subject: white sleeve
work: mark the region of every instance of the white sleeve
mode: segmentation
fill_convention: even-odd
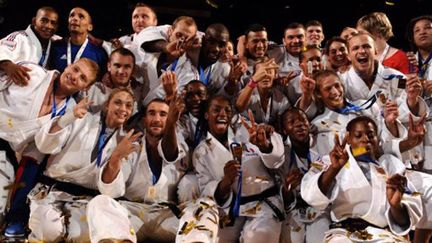
[[[0,61],[9,60],[15,63],[16,63],[22,51],[22,44],[21,46],[23,36],[19,32],[15,32],[10,34],[1,40],[0,41]]]
[[[46,124],[42,127],[40,131],[36,133],[35,138],[35,142],[37,147],[42,153],[49,154],[58,154],[65,145],[69,138],[72,132],[74,126],[78,126],[84,122],[85,118],[76,120],[73,124],[69,125],[62,129],[54,133],[49,132],[54,122],[58,120],[61,117],[56,117],[52,119]]]
[[[211,167],[207,164],[211,163],[205,159],[205,155],[206,151],[203,147],[198,146],[193,155],[193,163],[197,174],[201,196],[204,197],[210,197],[214,198],[217,187],[221,180],[214,177],[209,169]],[[223,208],[228,208],[230,205],[233,197],[233,193],[231,192],[228,199],[223,205],[217,205]]]
[[[284,163],[285,159],[284,146],[282,138],[278,133],[274,132],[273,133],[270,137],[271,143],[273,147],[272,151],[271,152],[267,154],[260,151],[260,156],[263,162],[266,167],[272,169],[276,169],[278,168]]]
[[[301,183],[301,190],[300,190],[303,200],[313,207],[319,210],[325,210],[329,204],[333,202],[336,199],[339,192],[339,188],[334,185],[329,193],[330,197],[329,197],[322,192],[319,187],[319,179],[324,172],[327,168],[329,163],[329,156],[324,156],[322,160],[318,161],[315,161],[316,165],[311,165],[311,167],[307,173],[304,176]],[[327,160],[328,162],[323,162]]]

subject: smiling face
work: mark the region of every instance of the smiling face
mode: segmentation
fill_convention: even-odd
[[[36,16],[32,19],[32,26],[33,24],[35,30],[39,36],[43,39],[47,40],[51,38],[57,30],[58,26],[58,15],[56,12],[42,9],[38,11]]]
[[[130,117],[133,111],[134,103],[133,97],[129,92],[125,91],[120,91],[112,95],[108,102],[106,107],[107,111],[106,119],[106,123],[109,128],[118,128],[122,126]]]
[[[352,37],[349,41],[349,52],[348,56],[356,72],[360,74],[360,76],[365,76],[373,74],[374,66],[374,62],[377,53],[375,47],[373,38],[366,34],[359,34]]]
[[[349,63],[347,46],[342,42],[337,41],[333,41],[331,45],[329,46],[328,55],[328,59],[331,64],[336,67],[340,67],[341,66],[346,65]]]
[[[111,80],[116,87],[118,86],[122,86],[124,87],[129,85],[129,83],[131,76],[133,72],[134,64],[133,56],[123,55],[117,52],[112,54],[108,63],[108,71],[110,74]]]
[[[132,26],[134,33],[138,33],[145,28],[149,27],[150,26],[156,26],[157,24],[157,19],[155,14],[149,7],[143,6],[137,6],[134,10],[132,14]]]
[[[91,68],[91,66],[86,63],[85,59],[81,59],[76,62],[66,67],[64,71],[60,77],[60,89],[64,92],[69,95],[73,94],[79,91],[87,90],[94,81],[98,72]]]
[[[212,135],[216,137],[220,137],[224,135],[228,130],[229,125],[232,117],[232,109],[229,101],[221,97],[213,98],[210,103],[207,111],[204,117],[208,120],[209,131]]]
[[[308,72],[308,62],[311,62],[312,64],[312,74],[313,74],[321,70],[322,70],[322,65],[321,60],[322,54],[320,50],[316,48],[312,48],[305,51],[301,54],[302,56],[300,65],[304,73],[307,74]]]
[[[93,28],[91,18],[88,12],[85,10],[81,8],[76,8],[72,9],[69,15],[68,22],[68,28],[70,32],[75,33],[86,33],[92,31]]]
[[[283,130],[286,135],[289,136],[290,140],[294,142],[303,143],[307,142],[309,138],[309,133],[310,125],[308,120],[304,113],[296,109],[292,109],[294,110],[287,112],[283,119]]]
[[[169,105],[161,101],[153,101],[148,104],[144,118],[144,123],[146,131],[147,134],[155,138],[162,138],[164,131],[169,110]]]
[[[324,34],[321,26],[313,25],[306,27],[306,39],[307,45],[315,45],[319,46],[324,39]]]
[[[265,31],[261,31],[253,32],[255,31],[251,31],[247,34],[246,39],[246,48],[248,53],[252,59],[255,59],[264,57],[266,53],[268,46],[267,32]]]
[[[305,40],[305,32],[304,28],[299,27],[299,28],[290,29],[286,29],[285,34],[283,40],[283,42],[287,52],[292,55],[297,57],[299,56],[301,51],[304,46]]]
[[[317,81],[318,98],[320,98],[326,107],[332,110],[336,109],[340,109],[344,107],[344,89],[342,84],[339,78],[336,74],[332,74],[328,75],[317,78],[316,83]]]

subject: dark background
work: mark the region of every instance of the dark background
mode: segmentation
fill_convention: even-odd
[[[241,34],[250,23],[261,23],[267,27],[270,39],[280,43],[284,27],[291,22],[298,22],[305,23],[309,20],[316,19],[322,22],[324,26],[324,31],[327,39],[334,35],[338,35],[345,26],[355,26],[357,19],[366,14],[375,11],[385,12],[389,17],[392,23],[395,36],[389,41],[391,45],[406,50],[410,49],[405,37],[406,27],[411,18],[426,14],[432,14],[432,0],[349,0],[345,1],[265,0],[258,1],[254,0],[149,0],[144,2],[154,7],[158,15],[159,24],[170,24],[177,16],[186,15],[194,17],[200,30],[204,31],[209,24],[216,22],[223,22],[229,29],[233,38]],[[108,39],[131,33],[131,12],[137,0],[89,0],[85,1],[75,0],[0,0],[0,37],[2,38],[13,31],[25,29],[40,6],[51,5],[58,10],[60,15],[59,35],[63,36],[67,35],[67,17],[70,9],[76,6],[81,6],[88,10],[93,17],[94,27],[93,34],[99,38]],[[214,2],[212,6],[205,1]]]

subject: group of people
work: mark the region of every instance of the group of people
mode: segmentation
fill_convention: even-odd
[[[59,20],[58,12],[52,7],[40,7],[26,30],[14,32],[0,40],[0,221],[6,238],[27,238],[31,242],[144,242],[148,240],[164,242],[429,242],[432,237],[432,160],[432,123],[430,116],[432,105],[432,15],[411,19],[408,36],[414,52],[406,53],[386,43],[393,35],[391,23],[385,13],[375,11],[360,18],[356,27],[343,27],[340,36],[330,37],[324,46],[324,28],[318,20],[304,24],[292,22],[285,28],[281,44],[268,40],[266,26],[251,24],[240,37],[233,39],[225,25],[216,22],[200,32],[193,17],[181,16],[168,25],[158,25],[157,14],[149,5],[138,3],[131,14],[133,34],[103,41],[90,34],[93,29],[91,16],[85,8],[72,8],[68,17],[69,36],[55,36]]]

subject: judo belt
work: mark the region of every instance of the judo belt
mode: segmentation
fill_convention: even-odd
[[[181,218],[181,214],[182,212],[175,204],[167,202],[160,202],[159,205],[168,207],[177,218],[179,219]]]
[[[59,181],[41,174],[39,181],[40,182],[48,186],[55,188],[59,190],[70,194],[74,196],[81,196],[85,195],[90,196],[96,196],[100,194],[97,190],[90,189],[71,183]]]
[[[264,201],[273,211],[279,220],[279,221],[283,221],[285,219],[284,215],[277,206],[272,203],[268,198],[270,197],[279,195],[279,190],[277,186],[272,186],[274,187],[269,188],[258,194],[249,196],[241,197],[240,203],[243,205],[244,204],[255,201]]]
[[[382,230],[382,227],[377,226],[366,221],[360,218],[349,218],[339,222],[334,222],[330,225],[330,229],[337,228],[343,228],[351,232],[359,231],[363,230],[369,226],[371,226],[377,228],[381,228]]]

